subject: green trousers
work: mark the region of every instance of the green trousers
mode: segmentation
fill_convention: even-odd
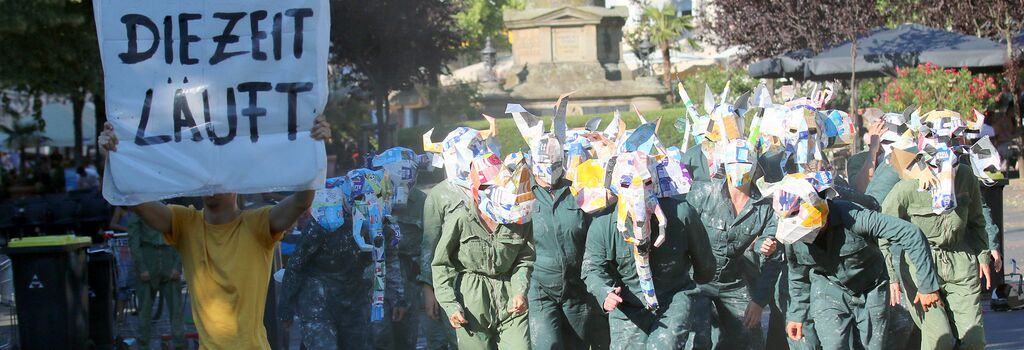
[[[943,305],[942,307],[929,309],[926,313],[917,303],[910,309],[911,316],[921,329],[921,349],[939,349],[980,350],[985,348],[985,337],[983,325],[981,303],[981,283],[978,277],[978,264],[976,256],[968,252],[961,252],[933,249],[932,254],[937,268]],[[915,268],[906,262],[906,257],[900,267],[902,281],[913,281],[902,285],[907,296],[911,297],[917,295]]]
[[[669,299],[663,295],[659,295],[660,307],[654,313],[641,307],[622,304],[609,314],[610,344],[610,349],[637,350],[680,350],[694,348],[694,343],[697,327],[692,311],[695,301],[695,297],[684,292],[678,292]],[[638,298],[631,298],[637,302]]]
[[[751,298],[746,287],[711,292],[706,289],[700,295],[694,316],[698,318],[698,326],[703,328],[698,332],[696,347],[701,348],[721,350],[764,349],[764,342],[762,330],[760,323],[753,328],[748,328],[742,323],[746,310]]]
[[[809,316],[813,321],[817,337],[823,349],[876,349],[880,350],[884,348],[888,317],[888,303],[889,299],[888,282],[882,283],[866,293],[855,295],[829,280],[812,274],[811,299]]]
[[[467,322],[463,327],[456,329],[459,349],[529,349],[529,339],[528,312],[516,315],[507,312],[511,306],[511,296],[508,292],[511,283],[506,279],[497,279],[471,273],[462,273],[456,283],[456,289],[459,293],[464,316]]]
[[[573,286],[563,283],[556,296],[554,291],[547,290],[534,280],[531,284],[529,294],[529,323],[532,348],[536,350],[559,349],[607,349],[609,345],[608,321],[594,297],[588,293],[583,285]]]
[[[174,348],[181,349],[186,347],[184,332],[183,309],[181,289],[182,285],[180,279],[170,279],[170,277],[152,276],[149,282],[143,282],[137,278],[136,294],[139,304],[139,324],[138,331],[140,343],[144,349],[149,349],[152,342],[152,314],[156,293],[159,292],[163,297],[166,306],[165,311],[170,320]]]

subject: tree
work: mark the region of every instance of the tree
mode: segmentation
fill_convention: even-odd
[[[791,51],[807,48],[816,53],[822,51],[827,45],[840,41],[842,36],[836,31],[830,31],[813,27],[825,20],[811,0],[789,0],[768,2],[756,0],[717,0],[705,10],[706,14],[701,17],[701,24],[705,32],[701,39],[720,48],[735,46],[741,46],[745,49],[739,54],[742,61],[774,56]]]
[[[378,143],[380,147],[388,147],[393,143],[389,136],[391,120],[387,113],[387,99],[390,92],[411,87],[414,82],[436,83],[437,76],[445,70],[445,63],[453,59],[464,36],[455,19],[455,15],[460,9],[455,2],[441,0],[377,0],[373,1],[333,0],[331,4],[332,19],[331,34],[331,51],[333,63],[350,67],[362,78],[362,87],[370,91],[378,120]]]
[[[673,104],[675,95],[673,92],[671,78],[671,59],[670,55],[678,38],[694,29],[692,16],[688,15],[678,16],[676,6],[672,3],[667,3],[660,9],[654,6],[646,7],[641,21],[640,30],[649,36],[649,39],[657,45],[663,58],[663,84],[669,91],[669,102]],[[687,43],[692,47],[697,47],[696,41],[691,38],[686,38]]]
[[[719,47],[739,46],[743,48],[742,58],[746,60],[770,57],[797,50],[809,49],[815,54],[835,44],[846,41],[851,41],[851,60],[856,63],[857,38],[871,29],[885,24],[885,17],[877,0],[850,1],[846,0],[781,0],[768,2],[756,0],[717,0],[711,9],[714,14],[704,17],[703,25],[710,33],[704,38]],[[858,129],[862,127],[860,118],[856,114],[856,76],[854,72],[851,76],[851,99],[850,112]],[[855,147],[860,147],[861,138],[857,137]]]
[[[31,95],[67,98],[73,105],[73,118],[75,137],[75,160],[81,163],[83,151],[82,114],[88,95],[102,92],[102,77],[91,1],[59,0],[18,1],[0,0],[0,46],[5,49],[0,51],[0,87],[25,92]]]
[[[463,8],[455,14],[456,21],[463,32],[464,36],[461,46],[465,52],[474,54],[482,48],[487,38],[492,38],[499,47],[508,45],[508,38],[504,30],[503,11],[511,9],[521,9],[525,6],[523,0],[463,0]]]

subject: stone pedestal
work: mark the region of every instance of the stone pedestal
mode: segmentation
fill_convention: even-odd
[[[525,10],[504,12],[504,19],[511,43],[514,65],[504,75],[504,86],[510,101],[521,104],[535,113],[551,113],[551,106],[562,93],[574,91],[573,104],[580,107],[575,112],[587,114],[629,109],[633,103],[641,110],[659,109],[667,90],[653,78],[634,78],[621,59],[622,27],[628,14],[625,7],[605,8],[600,0],[538,0],[529,2]],[[504,105],[497,94],[494,99],[484,98],[485,109],[491,110],[492,105]]]

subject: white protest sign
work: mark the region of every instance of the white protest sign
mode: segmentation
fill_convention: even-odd
[[[127,205],[179,196],[197,196],[228,192],[249,193],[323,188],[327,164],[323,142],[311,140],[309,134],[314,118],[323,111],[327,98],[327,67],[330,19],[328,0],[97,0],[94,7],[105,81],[107,114],[120,142],[108,158],[103,187],[104,197],[114,205]]]

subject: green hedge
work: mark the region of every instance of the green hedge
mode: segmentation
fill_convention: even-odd
[[[398,142],[399,146],[410,148],[418,153],[422,153],[422,134],[434,126],[432,141],[439,142],[452,130],[458,126],[465,126],[482,130],[488,127],[487,123],[481,116],[480,119],[459,124],[449,125],[425,126],[403,129],[398,131]],[[661,126],[658,133],[659,138],[666,147],[674,145],[679,146],[682,142],[683,135],[675,129],[674,124],[677,119],[685,115],[685,110],[678,108],[645,112],[644,116],[650,122],[662,117]],[[509,114],[497,119],[497,137],[503,156],[511,152],[522,150],[526,151],[526,144]],[[594,117],[601,117],[603,122],[600,127],[604,129],[612,119],[613,113],[605,113],[596,115],[570,116],[566,119],[569,129],[583,126],[587,121]],[[621,112],[622,117],[630,129],[639,126],[639,120],[634,112]],[[551,117],[544,117],[545,129],[550,131]]]

